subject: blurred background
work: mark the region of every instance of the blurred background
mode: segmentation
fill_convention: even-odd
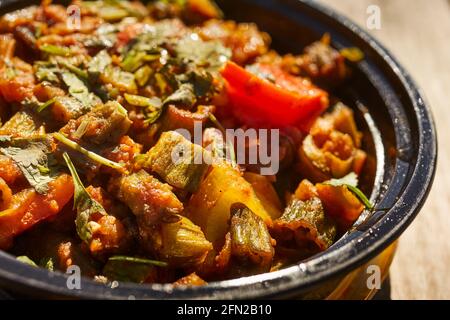
[[[392,299],[450,299],[450,274],[449,270],[450,260],[450,149],[450,42],[450,0],[320,0],[325,4],[346,15],[368,31],[391,51],[410,73],[423,91],[434,113],[439,139],[439,161],[434,186],[426,204],[417,218],[400,239],[398,248],[390,273]],[[380,29],[369,30],[367,20],[369,16],[367,10],[372,4],[380,7],[381,19]]]

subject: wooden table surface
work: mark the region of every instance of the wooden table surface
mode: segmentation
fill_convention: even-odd
[[[393,53],[412,75],[423,91],[433,111],[436,123],[439,141],[439,158],[436,176],[432,191],[427,202],[418,217],[400,239],[398,250],[391,269],[391,281],[392,299],[450,299],[450,126],[450,0],[322,0],[322,2],[351,18],[361,26],[367,29],[367,9],[369,5],[377,5],[381,10],[381,29],[368,31],[384,44]]]

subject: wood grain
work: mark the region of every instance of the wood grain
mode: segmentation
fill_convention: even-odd
[[[331,0],[321,0],[325,3],[351,18],[364,28],[368,17],[366,10],[369,5],[378,5],[381,10],[382,25],[380,30],[370,30],[368,31],[390,49],[411,74],[422,89],[434,113],[439,139],[439,156],[438,167],[434,186],[426,204],[418,217],[400,239],[399,248],[391,269],[392,299],[450,299],[450,174],[450,43],[450,0],[444,0]]]

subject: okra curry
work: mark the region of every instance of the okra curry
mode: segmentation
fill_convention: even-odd
[[[281,55],[270,49],[271,38],[254,24],[226,20],[217,5],[209,0],[179,0],[151,1],[146,4],[119,0],[75,1],[68,7],[43,0],[41,4],[5,14],[0,21],[0,249],[10,252],[29,265],[64,272],[71,266],[78,266],[82,274],[99,282],[124,281],[140,283],[172,283],[176,285],[205,285],[210,282],[270,272],[293,264],[326,250],[351,228],[362,212],[373,207],[358,186],[358,178],[364,171],[367,155],[363,148],[363,136],[357,127],[352,110],[329,93],[350,76],[349,60],[363,59],[357,48],[335,50],[328,35],[303,49],[300,54]],[[264,147],[276,165],[270,173],[261,151]],[[243,143],[238,144],[239,133],[244,135]],[[227,136],[230,131],[235,133],[233,140]]]

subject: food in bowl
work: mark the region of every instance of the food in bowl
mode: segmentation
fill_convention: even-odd
[[[367,155],[352,110],[328,92],[344,82],[350,72],[345,61],[362,59],[356,48],[339,51],[331,47],[328,35],[304,49],[301,55],[281,55],[270,49],[270,37],[253,24],[224,20],[218,7],[209,0],[153,1],[146,6],[139,2],[109,1],[76,1],[68,8],[45,1],[39,5],[6,14],[1,19],[0,51],[4,57],[0,67],[1,126],[0,131],[0,248],[14,254],[25,263],[63,272],[73,265],[79,267],[82,274],[101,282],[117,280],[141,283],[173,283],[177,285],[204,285],[210,282],[258,274],[279,269],[326,250],[350,228],[366,208],[370,210],[372,206],[358,186],[358,176],[363,173]]]

